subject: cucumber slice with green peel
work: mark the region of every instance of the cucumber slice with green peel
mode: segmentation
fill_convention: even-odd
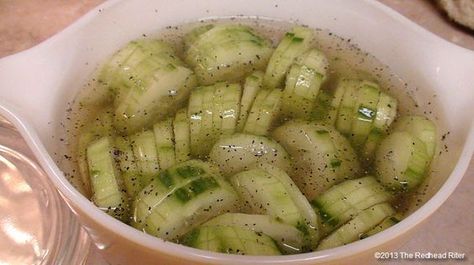
[[[237,126],[237,131],[242,131],[256,96],[258,92],[262,89],[263,83],[263,79],[264,73],[260,71],[257,71],[246,77],[243,92],[240,103],[240,112],[238,121]]]
[[[222,125],[221,129],[222,133],[228,135],[233,134],[236,130],[237,122],[239,115],[240,105],[240,101],[242,93],[241,85],[237,84],[227,84],[223,99],[223,110],[221,114],[222,118]]]
[[[190,149],[190,121],[189,123],[188,113],[187,109],[183,108],[183,109],[178,110],[175,116],[173,123],[173,128],[175,145],[175,158],[176,162],[181,163],[179,162],[184,162],[190,159],[191,150]]]
[[[328,123],[328,124],[335,125],[338,118],[338,116],[339,108],[342,102],[343,98],[344,95],[348,86],[347,81],[343,82],[344,81],[339,81],[338,85],[336,87],[334,92],[334,96],[331,102],[331,106],[329,114]]]
[[[396,117],[397,113],[397,109],[398,103],[396,99],[389,95],[381,91],[379,101],[377,105],[377,113],[374,122],[374,127],[375,127],[387,133],[390,126]]]
[[[381,142],[376,152],[375,161],[375,167],[376,175],[383,185],[393,190],[402,191],[412,190],[418,186],[424,179],[429,167],[430,158],[427,152],[426,145],[417,137],[407,132],[393,132]]]
[[[380,92],[378,85],[372,82],[363,81],[360,86],[357,92],[357,97],[354,110],[354,118],[352,122],[350,138],[352,143],[356,149],[360,149],[364,144],[373,126],[377,110],[376,108],[379,100]]]
[[[296,254],[306,251],[305,247],[304,234],[295,227],[282,222],[275,218],[268,215],[260,215],[237,213],[226,213],[209,220],[201,226],[228,226],[237,227],[253,231],[260,234],[262,233],[272,238],[282,253],[287,254]]]
[[[224,98],[226,94],[227,92],[228,94],[227,87],[227,83],[223,82],[215,84],[214,83],[215,89],[213,96],[213,104],[212,108],[213,122],[212,126],[213,132],[211,133],[217,137],[219,137],[222,133],[223,116],[224,108]]]
[[[344,135],[351,135],[352,123],[354,116],[354,108],[356,104],[357,94],[358,89],[360,84],[360,80],[343,79],[337,86],[344,86],[345,90],[338,112],[338,116],[336,121],[335,126],[338,130],[340,132]]]
[[[403,218],[399,218],[402,216],[398,214],[393,215],[395,216],[391,216],[384,219],[383,221],[367,232],[360,235],[360,239],[363,239],[376,234],[383,231],[400,222],[400,220]]]
[[[94,141],[102,137],[108,136],[112,136],[113,132],[113,110],[110,108],[106,108],[99,111],[96,117],[84,123],[84,125],[79,131],[77,140],[76,159],[77,157],[78,168],[81,178],[82,182],[82,186],[86,196],[91,196],[91,191],[89,169],[87,163],[86,150],[89,144]]]
[[[234,212],[237,208],[238,198],[231,186],[220,176],[211,174],[194,179],[185,185],[175,189],[173,193],[168,195],[161,203],[151,206],[150,213],[145,220],[144,231],[152,235],[168,240],[177,240],[185,234],[206,221],[218,215],[228,212]]]
[[[327,234],[348,221],[359,212],[376,204],[386,202],[392,199],[391,195],[385,191],[384,187],[372,176],[368,176],[357,179],[348,180],[332,187],[312,201],[311,202],[321,217],[321,229],[323,234]]]
[[[237,226],[203,226],[195,229],[185,236],[182,241],[185,245],[199,249],[230,254],[245,255],[256,255],[260,256],[269,255],[281,255],[281,254],[272,238],[263,233],[258,233],[254,231]]]
[[[296,95],[312,101],[316,100],[320,87],[327,77],[328,64],[329,64],[327,59],[322,52],[316,49],[311,49],[295,59],[295,64],[292,65],[287,76],[285,89],[288,93]]]
[[[314,247],[317,243],[319,236],[317,224],[317,218],[309,203],[297,188],[293,181],[288,176],[285,172],[277,169],[270,170],[264,167],[261,167],[241,172],[231,177],[230,181],[236,190],[242,202],[244,202],[244,210],[249,213],[258,214],[266,214],[277,218],[282,221],[295,227],[302,232],[305,236],[306,245],[310,248]]]
[[[210,160],[217,164],[224,176],[230,176],[241,171],[253,168],[255,164],[263,162],[275,165],[288,172],[291,168],[290,157],[283,147],[271,139],[263,136],[257,136],[249,134],[233,134],[235,135],[225,136],[215,143],[209,155]]]
[[[200,35],[194,40],[185,53],[186,62],[193,67],[196,74],[199,80],[200,84],[207,85],[213,84],[220,81],[227,81],[231,82],[239,80],[248,74],[256,70],[263,70],[267,63],[273,51],[270,41],[260,36],[249,27],[241,25],[224,24],[222,25],[216,25]]]
[[[172,118],[168,118],[164,120],[157,123],[153,127],[153,131],[155,138],[156,148],[158,156],[158,162],[161,169],[166,169],[176,163],[175,152],[175,148],[173,130],[173,122]]]
[[[158,175],[160,168],[158,161],[156,145],[155,140],[155,136],[151,130],[147,130],[130,136],[132,148],[138,167],[140,171],[141,181],[144,186],[148,185],[154,177]]]
[[[360,171],[360,166],[355,152],[346,138],[336,131],[333,127],[309,122],[295,120],[286,123],[273,131],[272,135],[274,139],[284,147],[293,159],[293,169],[290,175],[300,189],[307,198],[311,200],[335,184],[345,180],[357,177]]]
[[[255,127],[252,132],[256,135],[268,135],[269,132],[274,122],[278,116],[280,109],[282,95],[282,91],[278,89],[274,89],[268,94],[260,108],[260,113],[256,123]]]
[[[374,127],[375,128],[372,128],[365,142],[365,143],[360,152],[363,160],[366,162],[370,163],[373,159],[373,157],[377,148],[381,141],[385,136],[385,132],[379,129]]]
[[[333,122],[331,119],[331,113],[330,113],[332,109],[331,104],[333,97],[328,91],[324,90],[320,90],[318,95],[316,99],[315,105],[312,110],[310,120],[326,124],[333,126]]]
[[[327,237],[322,240],[318,246],[318,250],[322,250],[342,246],[360,239],[360,235],[374,228],[378,224],[386,218],[394,214],[395,212],[391,205],[387,203],[381,203],[383,204],[378,204],[364,210],[359,213],[350,221],[344,225],[339,228]]]
[[[214,27],[214,25],[210,24],[206,25],[205,25],[194,28],[191,31],[184,35],[183,39],[185,51],[186,49],[187,51],[200,36],[208,31]]]
[[[189,160],[183,163],[179,163],[159,173],[157,177],[153,179],[151,183],[141,190],[141,191],[136,197],[134,204],[134,217],[131,224],[138,229],[143,230],[146,220],[152,211],[152,208],[159,204],[178,189],[188,184],[192,181],[196,179],[217,173],[219,171],[215,167],[208,163],[198,160]]]
[[[123,186],[123,182],[121,176],[114,159],[114,150],[112,141],[110,137],[103,137],[89,145],[87,149],[87,159],[91,180],[92,196],[92,200],[101,210],[123,222],[128,223],[129,214],[128,211],[128,199]]]
[[[197,152],[198,156],[205,156],[208,152],[212,146],[212,142],[218,137],[214,134],[213,123],[213,101],[215,89],[215,86],[208,86],[203,88],[203,101],[201,111],[202,109],[201,132],[200,136],[201,138],[201,145],[197,148],[198,150]]]
[[[299,26],[295,26],[291,31],[286,33],[273,53],[268,63],[264,78],[264,86],[271,89],[282,87],[285,76],[296,58],[308,50],[313,39],[313,32],[311,29]]]
[[[138,76],[137,85],[131,87],[120,103],[116,105],[115,116],[115,125],[118,130],[132,133],[157,120],[164,118],[168,113],[173,112],[187,99],[190,91],[196,84],[196,78],[193,72],[189,69],[176,63],[171,62],[164,66],[149,66],[154,69],[145,76]]]
[[[98,78],[98,83],[103,87],[104,91],[110,92],[117,97],[116,103],[120,101],[123,95],[134,83],[130,78],[134,73],[134,69],[143,61],[150,57],[155,57],[160,58],[168,54],[173,52],[170,46],[159,40],[141,40],[137,41],[133,41],[129,43],[124,47],[112,55],[112,56],[101,68]]]
[[[117,158],[125,188],[129,197],[132,199],[146,186],[141,180],[142,180],[141,174],[134,156],[131,143],[128,137],[119,136],[114,139],[114,148],[118,151]]]
[[[262,107],[265,102],[266,97],[270,94],[271,90],[260,90],[257,94],[250,110],[246,121],[242,132],[251,134],[255,134],[255,129],[257,125]]]
[[[432,158],[435,152],[437,136],[435,124],[427,118],[422,116],[402,116],[397,122],[394,128],[394,131],[406,131],[410,133],[420,139],[425,145],[427,149],[427,153],[430,158]]]
[[[191,92],[188,105],[189,128],[190,132],[190,147],[191,155],[197,156],[202,140],[201,138],[201,134],[203,115],[203,110],[202,112],[204,90],[202,87],[198,87]]]

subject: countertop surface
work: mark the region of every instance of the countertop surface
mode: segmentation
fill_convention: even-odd
[[[74,21],[89,10],[104,1],[100,0],[78,0],[74,1],[54,0],[0,0],[0,58],[15,53],[33,46],[53,35]],[[410,253],[419,252],[442,252],[453,251],[466,254],[467,259],[461,262],[442,262],[442,264],[474,264],[474,208],[474,197],[471,193],[474,189],[474,160],[471,160],[470,166],[463,179],[453,194],[427,222],[419,230],[415,232],[410,240],[398,250]],[[425,0],[380,0],[385,4],[395,9],[405,16],[441,37],[458,45],[469,49],[474,50],[474,32],[458,26],[447,19],[431,1]],[[100,264],[104,263],[93,249],[88,264]],[[399,261],[379,262],[385,264],[417,264],[418,261]],[[423,264],[435,264],[437,261],[423,262]]]

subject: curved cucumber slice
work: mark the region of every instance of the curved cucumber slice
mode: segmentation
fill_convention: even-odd
[[[130,198],[134,199],[135,197],[142,189],[146,184],[141,182],[142,179],[141,174],[134,156],[131,143],[128,137],[120,137],[115,138],[114,145],[118,153],[117,157],[125,188]]]
[[[320,214],[323,234],[326,234],[331,231],[350,220],[355,214],[376,204],[391,200],[391,196],[375,178],[371,176],[367,176],[362,178],[352,180],[348,180],[332,187],[312,201],[310,202]]]
[[[308,50],[313,39],[313,31],[308,28],[297,26],[292,29],[291,31],[286,33],[269,60],[264,79],[264,86],[271,89],[280,88],[284,81],[285,76],[289,70],[290,66],[292,65],[296,58]]]
[[[196,79],[194,73],[183,64],[174,53],[169,46],[168,48],[163,48],[163,52],[157,53],[160,55],[148,56],[135,67],[130,70],[128,89],[118,96],[115,101],[115,121],[116,129],[129,133],[133,133],[154,121],[162,119],[170,112],[174,112],[178,106],[186,100],[190,91],[196,84]],[[163,42],[163,46],[169,45]]]
[[[256,135],[267,135],[274,122],[278,115],[280,108],[282,91],[278,89],[274,89],[272,90],[263,90],[259,91],[250,111],[250,113],[248,117],[244,127],[243,132]]]
[[[183,239],[183,244],[200,249],[224,253],[242,255],[257,255],[261,256],[266,255],[279,255],[281,254],[272,238],[265,234],[256,232],[248,229],[237,226],[224,226],[219,225],[215,226],[203,226],[195,229],[188,234]]]
[[[383,185],[395,190],[411,190],[418,186],[425,178],[430,160],[425,144],[415,136],[407,132],[394,132],[381,142],[376,152],[375,167],[377,176]]]
[[[242,96],[240,106],[240,113],[237,128],[238,131],[242,131],[248,116],[250,110],[257,94],[262,88],[263,84],[263,72],[260,71],[256,71],[245,79],[245,82]]]
[[[221,81],[237,81],[253,71],[258,70],[263,70],[269,59],[273,51],[270,41],[260,36],[249,27],[241,25],[217,25],[196,37],[185,53],[186,62],[193,67],[200,83],[204,85],[209,85]]]
[[[236,131],[237,121],[239,116],[240,106],[240,101],[242,93],[241,85],[237,84],[224,84],[225,90],[222,103],[223,107],[222,111],[219,113],[222,118],[222,124],[221,128],[222,134],[228,134],[226,135],[232,134]],[[218,134],[217,138],[220,136]]]
[[[217,169],[214,168],[208,163],[203,162],[199,160],[189,160],[185,162],[177,164],[163,171],[147,186],[136,196],[134,207],[134,216],[132,225],[138,229],[143,230],[148,217],[152,212],[152,208],[163,202],[164,200],[179,188],[200,177],[216,173]]]
[[[336,121],[335,126],[338,130],[340,132],[344,135],[350,135],[352,127],[352,123],[354,114],[354,108],[356,104],[357,94],[358,89],[360,81],[359,80],[343,79],[338,84],[338,86],[343,86],[344,94],[341,101],[338,112],[338,116]]]
[[[226,213],[210,220],[203,224],[203,226],[232,226],[241,228],[251,230],[257,233],[262,233],[271,237],[278,246],[282,253],[291,254],[301,253],[304,249],[304,234],[293,226],[283,223],[275,218],[267,215],[258,215],[238,213]]]
[[[189,120],[187,115],[187,111],[185,108],[178,110],[176,114],[173,122],[173,126],[175,141],[175,154],[176,162],[180,163],[189,160],[191,151],[190,150],[190,129]]]
[[[376,108],[379,100],[380,91],[378,85],[372,82],[363,81],[357,93],[357,97],[354,112],[355,110],[354,117],[351,128],[352,126],[351,140],[356,149],[360,149],[365,143],[367,138],[373,127],[373,122],[374,122],[377,110]]]
[[[191,160],[186,162],[178,164],[164,171],[138,195],[135,202],[134,221],[134,226],[148,233],[167,240],[176,240],[197,226],[213,217],[223,213],[235,210],[236,205],[238,198],[230,185],[217,174],[210,164],[195,160]]]
[[[238,193],[242,201],[245,202],[246,211],[256,214],[266,214],[277,218],[282,221],[295,227],[302,231],[308,241],[307,245],[310,249],[315,246],[319,237],[317,229],[317,217],[308,202],[285,172],[268,165],[263,165],[258,168],[238,173],[230,178],[232,184]]]
[[[401,218],[402,220],[401,215],[397,214],[393,215],[395,216],[391,216],[386,218],[380,223],[376,226],[367,232],[361,235],[360,237],[361,239],[366,238],[373,235],[383,231],[400,222]]]
[[[209,154],[209,158],[218,165],[221,171],[224,176],[230,176],[241,171],[250,169],[254,167],[256,163],[268,163],[277,166],[285,171],[291,170],[290,157],[283,147],[271,139],[263,136],[258,136],[247,134],[235,134],[233,135],[224,137],[217,141]]]
[[[404,116],[399,119],[394,127],[394,131],[406,131],[419,138],[425,145],[427,149],[427,153],[430,158],[432,158],[435,152],[436,146],[436,138],[437,140],[436,131],[436,127],[434,123],[426,117],[420,116]]]
[[[85,123],[83,128],[81,128],[78,134],[78,140],[77,144],[76,157],[78,164],[78,168],[81,178],[84,190],[86,196],[91,196],[91,186],[90,182],[89,169],[87,163],[86,150],[89,144],[94,141],[102,137],[109,136],[113,135],[113,110],[110,108],[106,108],[99,111],[98,115],[91,120]]]
[[[115,163],[113,155],[114,151],[112,141],[109,137],[104,137],[92,143],[91,143],[87,149],[87,159],[91,178],[92,196],[92,200],[101,210],[114,217],[128,224],[128,199],[126,194],[123,190],[123,182],[119,171]]]
[[[379,223],[396,212],[394,210],[390,205],[386,203],[381,203],[383,204],[378,204],[362,211],[358,214],[350,221],[335,231],[327,237],[322,240],[318,246],[318,250],[322,250],[336,247],[340,246],[359,240],[361,235],[375,227]]]
[[[157,123],[153,126],[153,130],[155,138],[156,148],[158,155],[158,160],[159,164],[162,169],[166,169],[176,163],[175,152],[174,138],[173,133],[173,128],[172,119],[168,117],[168,119],[161,121]]]
[[[396,99],[389,95],[383,92],[381,92],[379,101],[377,105],[377,112],[376,117],[374,122],[374,126],[382,131],[387,132],[389,127],[392,123],[396,117],[398,103]]]
[[[134,155],[141,174],[142,179],[141,181],[144,186],[148,185],[155,176],[159,173],[160,167],[158,161],[155,139],[154,133],[150,130],[146,130],[148,131],[141,132],[131,136],[130,139]]]
[[[332,127],[303,121],[291,121],[274,130],[272,137],[286,149],[293,159],[293,171],[290,175],[306,197],[311,200],[335,184],[347,179],[357,177],[360,171],[359,163],[356,155],[346,138],[345,138]]]

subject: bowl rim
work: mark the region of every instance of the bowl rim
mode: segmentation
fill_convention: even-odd
[[[285,264],[291,262],[298,262],[303,264],[326,261],[331,261],[354,255],[383,245],[410,230],[423,221],[440,207],[452,193],[461,180],[470,162],[474,149],[474,123],[470,123],[467,137],[455,167],[440,189],[421,207],[394,226],[369,238],[336,248],[320,251],[284,256],[246,256],[216,253],[193,248],[166,241],[141,232],[132,227],[121,222],[101,211],[83,195],[72,186],[46,150],[33,127],[17,114],[14,107],[0,100],[0,112],[14,124],[24,138],[45,171],[56,187],[69,203],[81,209],[84,214],[120,236],[129,240],[138,245],[186,260],[218,264],[222,263],[259,264]],[[52,37],[32,48],[7,57],[17,56],[21,54],[30,52],[36,49],[47,48],[50,44],[59,41],[75,31],[85,26],[97,16],[99,10],[110,8],[124,0],[112,0],[95,7],[84,16]],[[364,0],[365,4],[376,8],[395,19],[406,27],[416,31],[424,37],[429,38],[472,53],[473,52],[442,39],[406,18],[390,8],[377,1]]]

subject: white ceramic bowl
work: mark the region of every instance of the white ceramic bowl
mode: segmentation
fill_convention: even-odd
[[[474,110],[471,106],[474,99],[474,53],[449,43],[424,30],[378,2],[368,1],[335,0],[331,1],[319,0],[266,1],[244,0],[235,1],[213,0],[196,1],[192,0],[129,0],[125,1],[110,1],[92,11],[70,27],[40,45],[24,52],[0,60],[0,112],[13,122],[27,141],[40,163],[72,209],[91,235],[93,240],[111,264],[312,264],[316,263],[339,264],[373,261],[373,251],[392,248],[410,236],[410,231],[431,215],[451,194],[462,177],[470,161],[474,147],[473,117]],[[389,229],[372,237],[346,246],[318,252],[282,257],[261,257],[239,256],[211,253],[174,244],[143,234],[103,213],[71,186],[55,162],[61,143],[56,135],[68,103],[87,80],[97,64],[129,40],[169,25],[175,25],[208,17],[236,16],[235,15],[266,17],[303,23],[313,27],[328,29],[341,36],[348,38],[389,66],[397,74],[421,89],[414,92],[416,100],[423,102],[432,93],[436,93],[438,110],[441,115],[438,121],[441,131],[450,131],[450,136],[446,141],[450,151],[435,168],[428,192],[430,199],[420,208],[400,223]]]

